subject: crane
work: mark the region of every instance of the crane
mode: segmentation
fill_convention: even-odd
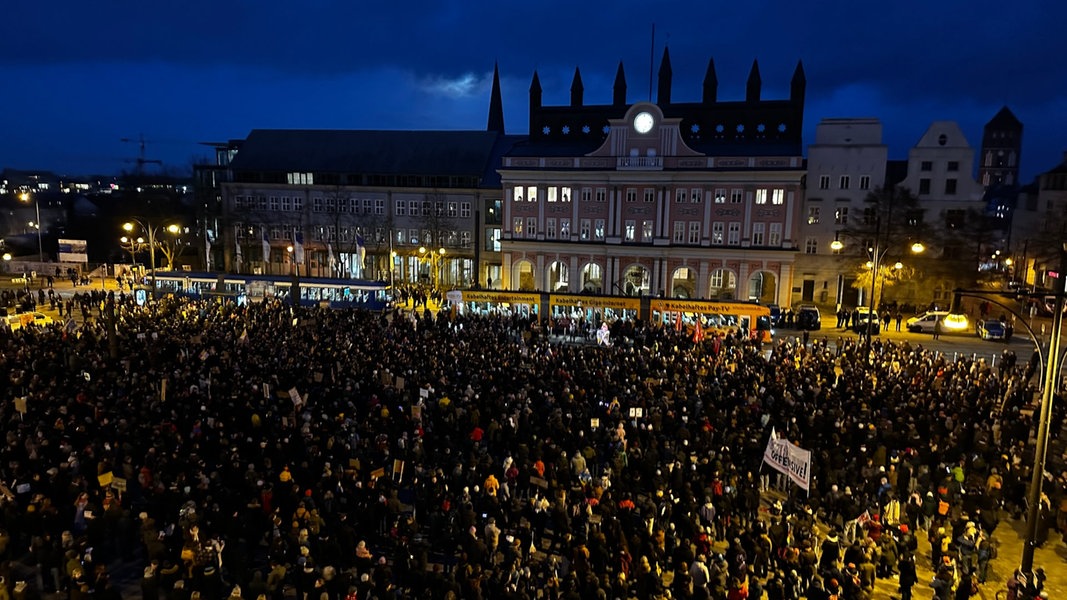
[[[139,146],[139,153],[137,159],[130,159],[126,162],[136,162],[137,168],[135,173],[139,176],[143,174],[144,164],[151,164],[162,165],[162,161],[158,159],[150,159],[146,158],[146,141],[142,133],[136,139],[132,138],[121,138],[121,141],[127,143],[137,143]]]

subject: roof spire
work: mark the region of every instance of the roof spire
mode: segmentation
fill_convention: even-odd
[[[626,84],[624,72],[623,62],[620,60],[618,67],[613,87],[613,104],[617,106],[626,104]]]
[[[790,93],[790,101],[797,102],[803,103],[805,94],[806,84],[806,79],[802,63],[799,59],[791,80]]]
[[[703,103],[710,104],[717,102],[717,88],[718,82],[713,57],[709,60],[703,84]]]
[[[494,63],[493,79],[487,124],[487,131],[494,131],[500,134],[505,134],[505,127],[502,102],[498,64]]]
[[[669,105],[671,101],[671,95],[672,73],[669,54],[669,48],[665,47],[658,75],[659,79],[657,97],[657,104],[662,106]]]
[[[761,79],[758,64],[758,60],[754,59],[753,63],[747,82],[746,97],[746,101],[751,102],[757,102],[760,100],[761,86]]]
[[[571,88],[571,106],[577,107],[583,105],[584,86],[582,82],[579,68],[576,66]]]

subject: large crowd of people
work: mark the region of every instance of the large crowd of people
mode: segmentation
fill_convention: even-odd
[[[986,579],[1000,519],[1021,515],[1029,473],[1033,362],[953,360],[920,347],[875,340],[868,346],[782,339],[766,344],[727,336],[695,341],[673,329],[616,323],[611,345],[560,343],[519,316],[379,313],[292,308],[276,301],[247,304],[167,298],[139,307],[113,294],[85,307],[87,320],[76,330],[65,324],[0,332],[0,371],[6,375],[0,412],[6,438],[1,461],[0,586],[18,597],[63,592],[73,599],[120,597],[107,565],[142,562],[141,592],[146,599],[351,600],[398,598],[669,598],[870,599],[878,578],[891,580],[903,597],[967,598]],[[810,491],[801,490],[762,464],[770,430],[813,453]],[[1067,530],[1066,473],[1046,486],[1040,531]],[[920,581],[915,570],[923,564],[937,575]],[[919,552],[918,537],[930,540],[931,553]]]

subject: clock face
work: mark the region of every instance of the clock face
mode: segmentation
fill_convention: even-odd
[[[654,124],[654,118],[649,112],[641,112],[636,115],[633,122],[634,129],[639,133],[648,133],[652,128]]]

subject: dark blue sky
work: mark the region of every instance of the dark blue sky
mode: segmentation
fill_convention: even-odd
[[[1006,103],[1024,124],[1023,180],[1059,164],[1067,145],[1067,66],[1062,26],[1067,20],[1067,4],[1058,1],[904,0],[888,3],[823,0],[812,3],[762,0],[739,2],[616,0],[611,2],[446,0],[377,3],[346,0],[185,0],[179,3],[14,0],[5,9],[5,33],[0,38],[0,72],[6,92],[0,107],[0,167],[47,169],[67,174],[132,170],[138,144],[119,141],[145,135],[147,158],[163,160],[167,168],[187,169],[193,158],[210,154],[198,142],[243,138],[254,128],[395,129],[484,129],[493,61],[500,62],[507,129],[512,133],[526,132],[529,78],[538,69],[546,104],[566,104],[575,66],[581,67],[587,103],[608,103],[618,60],[625,62],[630,102],[647,99],[651,23],[656,23],[655,60],[657,66],[665,44],[670,47],[674,75],[673,100],[697,101],[708,58],[715,57],[721,100],[740,100],[753,58],[759,59],[764,98],[785,98],[796,60],[803,60],[808,80],[804,144],[812,141],[814,127],[822,117],[880,117],[892,158],[903,158],[933,120],[956,120],[977,151],[982,125]]]

